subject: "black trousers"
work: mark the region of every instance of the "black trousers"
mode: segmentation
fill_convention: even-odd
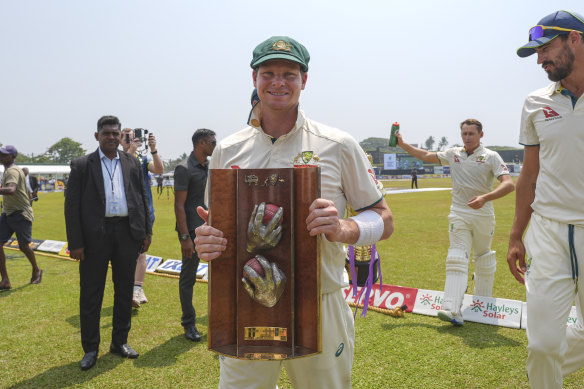
[[[93,242],[89,247],[85,247],[85,259],[80,262],[80,307],[81,339],[84,352],[98,351],[100,342],[100,316],[109,261],[112,265],[112,277],[114,288],[112,343],[119,345],[126,344],[131,325],[132,299],[135,270],[140,248],[142,242],[136,240],[131,236],[128,218],[113,222],[109,221],[105,223],[105,235],[101,242]]]
[[[414,183],[417,190],[418,188],[417,177],[412,177],[411,185],[411,189],[413,189],[414,185]]]
[[[179,294],[182,312],[181,324],[185,329],[195,325],[196,313],[192,303],[194,286],[196,282],[196,273],[200,260],[196,251],[195,251],[192,257],[182,257],[182,264],[179,282]],[[195,237],[194,233],[192,233],[190,238],[194,239]]]

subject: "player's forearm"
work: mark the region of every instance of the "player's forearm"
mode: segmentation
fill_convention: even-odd
[[[337,241],[348,244],[355,244],[361,236],[362,231],[360,231],[358,224],[351,218],[340,220],[340,231],[338,235]],[[394,229],[392,213],[384,199],[369,210],[378,214],[381,218],[383,222],[383,230],[378,241],[387,239],[390,237]]]
[[[8,186],[4,187],[0,187],[0,194],[3,195],[13,195],[16,191],[16,184],[8,184]]]
[[[537,176],[533,177],[520,176],[520,177],[517,183],[516,192],[516,207],[514,219],[510,235],[511,239],[522,239],[524,233],[530,220],[533,210],[531,206],[535,198],[535,185]]]
[[[499,184],[494,190],[486,194],[485,197],[486,201],[490,201],[498,199],[514,191],[515,187],[515,186],[511,180],[507,181],[504,181]]]
[[[435,163],[439,163],[439,160],[435,153],[415,147],[405,142],[400,142],[399,146],[405,151],[409,154],[416,158],[425,161],[423,162]]]
[[[154,174],[162,174],[164,169],[162,159],[158,153],[152,155],[152,163],[149,167],[149,171]]]
[[[186,213],[184,208],[184,204],[176,204],[176,202],[174,207],[177,226],[180,234],[189,234],[187,223]]]

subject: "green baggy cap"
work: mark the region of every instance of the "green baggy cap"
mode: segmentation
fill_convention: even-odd
[[[301,44],[289,37],[285,36],[274,36],[257,45],[253,52],[253,58],[250,65],[254,70],[261,64],[267,61],[275,59],[280,59],[287,60],[299,63],[302,71],[307,72],[310,56],[306,48]]]

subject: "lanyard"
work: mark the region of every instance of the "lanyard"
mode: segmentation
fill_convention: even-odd
[[[113,173],[110,173],[110,171],[104,161],[104,159],[102,159],[102,163],[106,170],[110,178],[111,185],[112,191],[112,197],[116,198],[115,197],[114,186],[114,179],[116,171],[118,164],[118,159],[115,159],[115,165],[113,171]]]

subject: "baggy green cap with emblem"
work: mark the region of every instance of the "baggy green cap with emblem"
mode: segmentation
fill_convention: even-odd
[[[310,56],[306,48],[301,44],[289,37],[285,36],[273,36],[258,45],[253,52],[253,58],[250,65],[254,69],[264,62],[275,59],[281,59],[288,60],[299,63],[302,71],[307,72]]]

